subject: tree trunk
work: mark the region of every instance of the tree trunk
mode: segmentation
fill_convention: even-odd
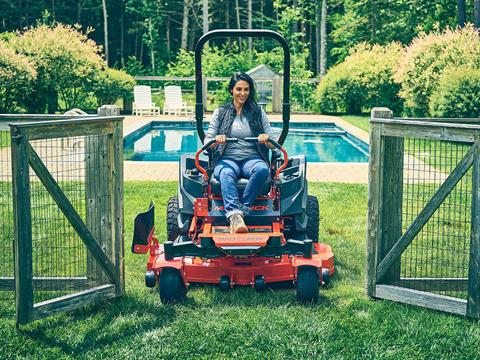
[[[51,12],[52,18],[54,21],[56,17],[56,11],[55,0],[51,0],[51,6],[52,14]]]
[[[192,16],[197,17],[190,22],[190,30],[188,31],[188,35],[189,39],[187,42],[189,52],[194,50],[195,38],[198,27],[198,19],[197,14],[193,11],[193,7],[192,10]]]
[[[209,30],[209,21],[208,16],[209,18],[208,10],[209,12],[208,4],[208,0],[202,0],[202,8],[203,26],[203,32],[204,34],[208,32]]]
[[[241,29],[240,15],[240,11],[239,0],[235,0],[236,2],[236,13],[237,25],[237,29]],[[242,45],[241,38],[238,38],[239,48],[240,51],[242,51]]]
[[[465,0],[457,0],[458,8],[458,26],[462,28],[463,27],[465,26],[466,16],[465,4]]]
[[[121,6],[120,27],[120,58],[122,67],[126,66],[125,65],[125,50],[124,52],[125,44],[124,34],[125,30],[124,24],[125,14],[125,4],[124,0],[122,0]]]
[[[309,57],[309,65],[308,67],[310,71],[315,72],[316,70],[314,65],[314,61],[315,53],[313,37],[314,37],[313,32],[313,24],[309,23],[306,24],[306,25],[308,37]]]
[[[82,16],[83,0],[77,0],[76,5],[76,21],[78,24],[82,24]]]
[[[480,27],[480,0],[474,0],[474,25],[476,29],[479,29]]]
[[[230,29],[230,1],[226,1],[226,10],[225,17],[226,29]]]
[[[182,29],[181,40],[181,49],[182,49],[186,50],[187,48],[188,33],[189,21],[189,12],[190,0],[184,0],[183,13]]]
[[[248,0],[248,29],[252,29],[252,0]],[[248,47],[251,52],[253,49],[253,40],[250,36],[248,39]]]
[[[376,19],[377,11],[375,1],[370,1],[371,19],[370,18],[371,24],[371,37],[370,41],[373,43],[375,41],[376,37]]]
[[[165,23],[166,29],[166,41],[167,53],[167,57],[170,61],[171,46],[170,35],[170,17],[168,16],[167,15]]]
[[[264,6],[265,8],[264,0],[261,0],[260,3],[260,13],[262,14],[261,19],[260,29],[264,29],[264,19],[265,15]],[[262,50],[263,52],[265,48],[264,44],[265,44],[263,36],[261,39]]]
[[[293,31],[294,33],[298,33],[298,23],[295,19],[295,21],[293,25]],[[298,1],[297,0],[293,0],[293,8],[296,9],[297,9],[298,5]]]
[[[152,75],[155,75],[156,71],[155,66],[155,60],[154,47],[153,32],[153,28],[152,19],[148,19],[148,31],[150,43],[149,47],[150,49],[150,54],[152,70]]]
[[[326,55],[327,47],[327,0],[322,0],[321,23],[321,32],[320,37],[321,35],[320,56],[320,75],[323,76],[326,74],[327,54]]]
[[[315,61],[316,65],[316,70],[317,76],[321,74],[320,64],[321,52],[321,31],[322,23],[321,18],[322,8],[321,3],[317,1],[316,4],[315,10],[316,14],[316,53],[315,51],[316,57]]]
[[[102,0],[103,15],[104,25],[104,41],[105,57],[107,65],[108,67],[109,63],[109,55],[108,36],[108,18],[106,0]]]

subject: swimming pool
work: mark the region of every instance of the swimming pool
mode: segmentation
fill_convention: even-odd
[[[339,127],[332,123],[291,123],[289,133],[285,141],[284,146],[289,154],[305,154],[308,162],[368,162],[368,145]],[[182,122],[157,122],[153,121],[125,137],[124,144],[125,160],[140,161],[178,161],[182,154],[195,153],[200,144],[194,124]],[[274,132],[278,137],[281,132],[281,123],[271,122]]]

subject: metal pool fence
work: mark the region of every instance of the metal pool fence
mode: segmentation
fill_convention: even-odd
[[[372,109],[370,144],[368,225],[367,238],[367,292],[372,297],[402,302],[473,317],[480,318],[480,139],[480,126],[454,122],[466,122],[474,119],[435,119],[435,123],[424,119],[393,119],[391,111],[383,108]]]
[[[23,324],[62,311],[73,309],[94,302],[123,295],[124,289],[123,266],[123,163],[122,118],[113,116],[93,117],[50,116],[39,118],[25,115],[21,117],[0,116],[0,290],[15,290],[17,324]]]

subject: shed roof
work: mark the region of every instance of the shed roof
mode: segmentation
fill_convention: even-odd
[[[271,79],[278,74],[273,71],[270,67],[264,64],[261,64],[254,68],[247,71],[246,73],[255,79]]]

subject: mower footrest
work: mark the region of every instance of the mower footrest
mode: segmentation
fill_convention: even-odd
[[[297,240],[289,239],[285,244],[277,246],[272,245],[268,245],[262,248],[251,246],[231,246],[219,248],[214,246],[212,242],[203,241],[202,244],[212,244],[209,246],[199,246],[191,241],[183,241],[181,236],[174,242],[168,242],[164,243],[165,260],[171,260],[176,257],[188,256],[206,258],[212,259],[222,257],[226,255],[241,256],[255,255],[263,257],[278,257],[285,254],[302,256],[305,258],[312,258],[313,244],[312,240]]]
[[[189,256],[195,257],[210,258],[217,258],[225,255],[217,248],[213,247],[202,247],[198,246],[191,241],[187,241],[173,242],[169,241],[164,243],[164,251],[166,260],[171,260],[176,257]]]
[[[298,255],[302,256],[306,258],[312,258],[313,244],[312,240],[299,240],[289,239],[286,243],[280,246],[268,246],[263,248],[258,254],[259,256],[266,257],[273,257],[280,256],[285,254],[294,255]]]

